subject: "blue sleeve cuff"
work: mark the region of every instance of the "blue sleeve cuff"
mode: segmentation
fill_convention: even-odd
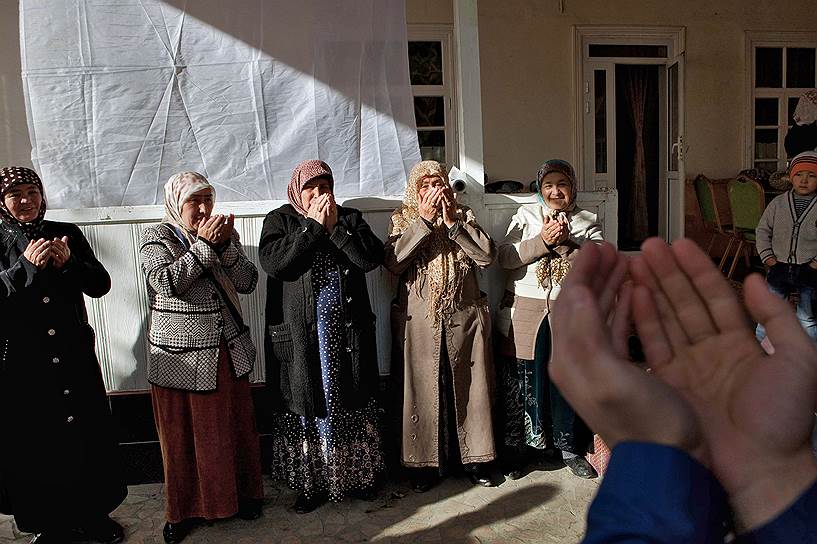
[[[817,480],[792,505],[770,522],[754,530],[739,536],[737,542],[744,544],[779,543],[817,543]]]
[[[727,498],[723,489],[709,470],[679,449],[656,444],[631,442],[620,444],[614,448],[607,472],[589,511],[585,544],[600,543],[676,543],[681,542],[722,543],[725,532],[724,523],[728,514]]]

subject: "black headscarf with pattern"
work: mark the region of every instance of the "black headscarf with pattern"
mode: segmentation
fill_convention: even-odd
[[[23,167],[7,167],[0,170],[0,219],[9,226],[16,227],[22,231],[29,240],[33,240],[40,237],[44,216],[46,212],[46,202],[42,182],[37,173],[30,169]],[[33,184],[38,188],[42,196],[42,199],[39,212],[37,216],[34,220],[27,222],[22,222],[16,219],[7,208],[5,202],[5,195],[11,188],[23,184]]]

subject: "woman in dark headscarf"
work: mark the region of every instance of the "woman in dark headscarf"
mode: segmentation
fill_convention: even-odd
[[[100,297],[110,291],[110,276],[97,258],[77,225],[43,220],[46,209],[42,183],[36,173],[26,168],[14,167],[0,170],[0,311],[4,317],[0,331],[0,424],[6,440],[0,450],[0,511],[13,515],[19,529],[36,534],[33,541],[41,544],[86,538],[111,543],[124,540],[123,528],[108,516],[125,498],[127,491],[120,474],[106,393],[94,347],[94,333],[88,323],[83,296]]]
[[[553,159],[545,162],[538,171],[536,183],[537,203],[521,206],[511,220],[505,239],[499,246],[499,264],[508,271],[506,292],[496,319],[504,359],[503,380],[505,395],[505,444],[507,460],[506,472],[513,479],[520,477],[527,449],[539,450],[558,449],[566,465],[578,476],[585,478],[596,477],[595,471],[584,457],[593,435],[549,379],[547,368],[551,347],[549,315],[565,277],[581,245],[589,241],[602,241],[602,233],[595,214],[576,206],[577,180],[572,166],[564,160]]]
[[[273,474],[300,492],[294,507],[297,513],[309,512],[327,500],[340,501],[347,495],[371,499],[384,467],[379,408],[375,398],[378,382],[375,317],[371,310],[365,274],[381,265],[383,257],[383,243],[374,235],[358,210],[337,205],[333,197],[334,181],[329,166],[320,160],[302,161],[294,171],[288,189],[289,204],[270,212],[265,220],[259,246],[260,262],[267,273],[266,338],[267,388],[280,411],[275,416]]]
[[[167,509],[163,537],[168,544],[180,542],[187,536],[194,518],[219,519],[237,515],[243,519],[256,519],[261,515],[263,491],[261,475],[260,446],[248,376],[255,362],[256,350],[243,319],[238,293],[247,294],[256,289],[258,271],[244,252],[234,225],[234,216],[212,215],[216,195],[213,186],[197,172],[182,172],[171,177],[165,185],[165,216],[162,223],[148,227],[142,234],[140,254],[151,308],[149,377],[154,414],[163,456]]]

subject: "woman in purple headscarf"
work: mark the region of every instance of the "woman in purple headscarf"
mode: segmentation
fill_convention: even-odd
[[[383,259],[383,245],[357,210],[337,205],[334,198],[334,181],[330,167],[320,160],[303,161],[295,168],[288,189],[289,203],[266,215],[259,245],[259,261],[267,273],[266,344],[267,388],[277,409],[275,415],[273,474],[300,492],[293,508],[299,513],[309,512],[327,500],[338,501],[349,495],[371,500],[384,467],[379,408],[375,396],[379,384],[374,315],[371,311],[365,273],[378,267]]]

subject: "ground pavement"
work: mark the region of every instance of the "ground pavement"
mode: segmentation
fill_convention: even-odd
[[[576,543],[584,531],[586,511],[600,480],[581,480],[564,468],[540,464],[528,468],[532,471],[518,481],[506,481],[496,488],[473,487],[465,477],[449,478],[425,494],[411,492],[407,482],[388,483],[374,502],[347,500],[339,504],[328,504],[309,514],[299,515],[290,510],[296,494],[277,482],[266,479],[263,517],[252,522],[235,519],[215,522],[212,526],[200,525],[190,535],[184,543],[241,544],[269,543],[284,544],[319,544],[341,542],[454,543]],[[163,544],[161,533],[164,522],[164,498],[161,483],[130,486],[128,499],[112,514],[126,529],[126,542],[136,544]],[[17,533],[10,519],[0,515],[0,544],[26,544],[30,537]]]

